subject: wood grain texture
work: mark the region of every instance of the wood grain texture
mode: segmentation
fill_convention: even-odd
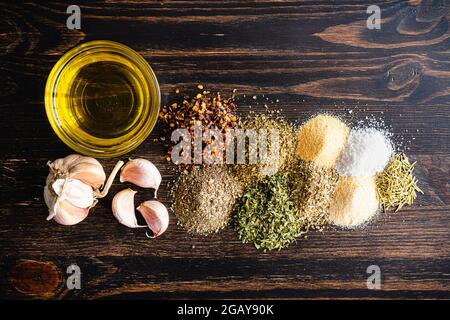
[[[0,150],[0,298],[33,298],[70,299],[121,298],[450,298],[450,177],[450,4],[446,1],[386,1],[382,2],[382,25],[380,31],[365,28],[367,1],[250,1],[78,1],[82,11],[81,31],[65,29],[67,2],[0,3],[0,106],[2,113]],[[142,231],[127,229],[116,222],[110,211],[111,195],[124,187],[116,181],[109,196],[98,205],[84,222],[70,228],[45,221],[47,213],[42,193],[47,173],[46,162],[72,153],[52,132],[46,118],[43,102],[45,81],[51,68],[64,52],[80,43],[96,39],[109,39],[127,44],[145,57],[157,74],[165,104],[170,101],[175,88],[193,88],[198,82],[225,93],[238,88],[240,110],[244,115],[249,109],[262,110],[265,104],[283,109],[283,113],[290,121],[303,121],[318,111],[333,112],[354,123],[367,117],[382,117],[394,134],[396,143],[417,163],[417,175],[424,193],[414,205],[396,213],[381,214],[366,228],[355,230],[328,229],[324,234],[314,233],[284,251],[265,253],[239,242],[231,228],[207,238],[188,234],[176,224],[176,217],[172,215],[169,230],[161,237],[151,242]],[[149,140],[125,157],[145,157],[154,162],[163,174],[163,184],[159,193],[160,200],[169,206],[168,190],[175,171],[163,161],[164,145],[152,141],[161,133],[158,125]],[[66,268],[74,262],[82,269],[82,290],[65,290]],[[378,264],[382,271],[382,290],[366,290],[366,267]],[[100,160],[107,171],[111,170],[117,159]],[[145,200],[146,193],[140,192],[136,201]]]

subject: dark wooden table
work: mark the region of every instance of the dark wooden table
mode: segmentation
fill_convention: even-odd
[[[368,1],[349,0],[327,1],[247,2],[236,0],[199,2],[139,1],[78,2],[82,11],[82,30],[67,30],[66,25],[68,3],[51,2],[16,4],[10,1],[0,4],[0,105],[1,109],[0,158],[0,297],[5,298],[23,298],[42,297],[55,299],[136,298],[450,298],[450,202],[449,179],[450,151],[450,4],[445,1],[386,1],[381,4],[381,30],[368,30],[366,26]],[[381,214],[375,222],[361,230],[329,230],[323,234],[315,233],[285,250],[265,253],[240,243],[231,228],[207,238],[190,235],[177,225],[173,214],[167,233],[155,240],[147,239],[143,231],[129,229],[117,223],[110,211],[111,196],[102,201],[82,223],[68,228],[46,220],[47,212],[42,193],[47,173],[46,162],[72,153],[53,132],[46,118],[43,101],[44,87],[49,71],[62,54],[76,45],[93,39],[107,39],[121,42],[137,50],[151,64],[159,79],[164,103],[168,103],[177,87],[193,88],[198,83],[227,93],[235,87],[242,96],[264,95],[281,108],[290,120],[303,120],[317,111],[332,111],[352,121],[374,115],[384,119],[417,167],[416,173],[425,192],[414,205],[394,214]],[[164,145],[151,141],[161,133],[158,126],[151,138],[126,157],[145,157],[154,162],[164,175],[159,199],[168,205],[168,184],[173,178],[172,168],[163,161]],[[67,268],[73,262],[81,268],[81,290],[66,290]],[[382,290],[367,290],[368,265],[379,265],[382,275]],[[262,102],[242,99],[240,107],[244,113],[250,105],[262,110]],[[109,172],[117,159],[100,160]],[[110,195],[123,188],[116,180]]]

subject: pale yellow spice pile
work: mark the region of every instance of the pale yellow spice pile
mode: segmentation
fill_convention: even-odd
[[[329,213],[331,223],[338,226],[352,228],[363,224],[371,219],[378,212],[379,204],[375,181],[374,177],[363,177],[341,176],[338,182],[332,198]]]
[[[312,161],[317,165],[326,168],[332,168],[337,161],[346,144],[347,139],[349,132],[349,128],[338,118],[334,116],[324,114],[320,114],[311,119],[301,126],[298,132],[297,141],[297,153],[301,160]]]

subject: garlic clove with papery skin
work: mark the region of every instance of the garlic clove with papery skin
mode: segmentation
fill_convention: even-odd
[[[156,238],[166,231],[169,223],[169,217],[167,209],[161,202],[154,200],[150,200],[142,203],[137,209],[142,215],[146,221],[148,227],[152,230],[153,234],[152,238]]]
[[[77,179],[93,187],[93,189],[97,189],[101,187],[104,183],[106,179],[106,175],[100,163],[95,159],[87,157],[83,157],[75,161],[74,160],[72,167],[70,168],[69,175],[70,178]]]
[[[57,195],[51,192],[47,185],[44,188],[44,200],[46,204],[49,209],[49,215],[46,220],[50,220],[55,216],[55,212],[54,208],[57,200]]]
[[[58,197],[62,195],[63,190],[66,179],[57,179],[50,185],[53,191],[55,192]]]
[[[123,166],[120,176],[120,182],[129,182],[134,184],[143,188],[151,188],[157,191],[160,185],[162,178],[160,173],[154,164],[146,159],[139,158],[137,159],[132,159]]]
[[[61,179],[57,179],[52,185],[53,189],[58,196],[60,200],[67,200],[73,205],[80,208],[88,208],[92,206],[94,202],[93,190],[92,187],[76,179],[67,179],[69,180]]]
[[[105,183],[106,175],[102,166],[95,158],[87,157],[77,154],[73,154],[48,163],[50,170],[49,179],[51,175],[57,178],[62,178],[60,177],[77,179],[91,186],[95,190],[100,188]]]
[[[73,205],[68,201],[66,200],[59,201],[59,200],[55,203],[54,210],[54,215],[50,214],[47,220],[53,219],[60,224],[65,225],[74,225],[82,221],[87,217],[89,212],[89,208],[80,208]]]
[[[131,228],[146,227],[145,225],[140,225],[138,224],[134,207],[134,197],[137,192],[129,188],[127,188],[117,193],[114,197],[112,203],[112,208],[113,214],[120,223],[126,226]]]
[[[91,187],[76,179],[56,179],[50,187],[51,187],[53,191],[52,193],[47,185],[44,189],[44,199],[49,209],[49,215],[46,220],[53,219],[61,224],[68,225],[72,225],[80,222],[86,218],[91,207],[94,203],[93,191]]]
[[[66,167],[68,168],[72,166],[74,162],[80,160],[78,159],[83,158],[85,157],[79,154],[72,154],[67,156],[66,157],[61,159],[57,159],[56,161],[61,160],[62,162],[62,166]]]

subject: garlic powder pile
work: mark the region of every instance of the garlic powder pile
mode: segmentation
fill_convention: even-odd
[[[329,214],[330,222],[335,225],[348,228],[353,228],[362,225],[368,221],[378,212],[379,204],[374,177],[340,177],[329,208]]]
[[[326,168],[331,168],[337,161],[345,145],[349,132],[349,128],[337,117],[324,114],[319,114],[302,125],[299,130],[297,140],[297,153],[301,160],[312,161],[318,166]]]

